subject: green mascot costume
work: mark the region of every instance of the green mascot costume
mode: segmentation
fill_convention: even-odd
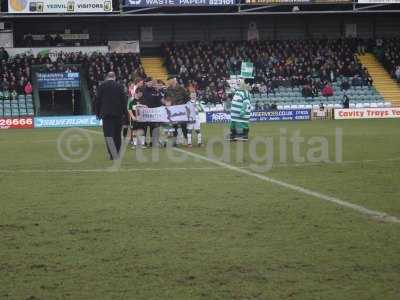
[[[235,92],[231,103],[230,112],[231,117],[230,130],[230,140],[248,140],[249,130],[249,125],[251,110],[251,105],[250,98],[249,87],[244,81],[244,79],[239,79],[239,88]]]

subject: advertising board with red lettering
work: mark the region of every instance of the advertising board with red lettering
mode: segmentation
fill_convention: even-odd
[[[343,109],[334,109],[334,118],[338,120],[343,119],[377,119],[396,118],[400,118],[400,107],[395,107],[391,108],[365,108]]]
[[[18,118],[0,118],[0,129],[26,129],[33,128],[33,118],[31,117],[20,117]]]

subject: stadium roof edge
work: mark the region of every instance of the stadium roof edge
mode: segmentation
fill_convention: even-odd
[[[251,11],[224,12],[206,13],[199,12],[199,13],[160,13],[132,13],[126,12],[122,13],[100,14],[29,14],[18,14],[0,13],[0,19],[12,19],[35,18],[80,18],[84,17],[103,18],[105,17],[110,18],[117,17],[115,18],[140,17],[168,17],[201,16],[233,16],[262,15],[317,15],[330,14],[328,15],[337,14],[351,14],[355,15],[364,14],[385,14],[400,13],[400,8],[395,10],[352,10],[330,11],[303,11],[291,12]]]

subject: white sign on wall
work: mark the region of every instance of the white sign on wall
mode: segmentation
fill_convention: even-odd
[[[108,44],[110,48],[110,52],[123,53],[140,53],[139,41],[109,41]]]
[[[247,34],[247,38],[249,41],[254,40],[259,40],[259,33],[256,22],[250,22],[248,28]]]
[[[152,42],[153,40],[153,32],[152,27],[148,26],[144,26],[146,27],[141,27],[141,41],[144,42]]]
[[[13,46],[13,32],[11,31],[0,31],[0,44],[2,47],[9,48],[7,47],[12,48]]]
[[[89,47],[42,47],[34,48],[36,47],[30,48],[5,48],[11,57],[17,55],[25,54],[28,55],[32,55],[36,56],[40,54],[43,56],[48,55],[51,60],[56,60],[58,56],[62,55],[64,53],[80,53],[89,55],[93,53],[101,53],[103,54],[108,53],[108,46],[91,46],[93,47],[87,46]]]
[[[348,38],[353,38],[357,37],[357,24],[345,24],[345,37]]]

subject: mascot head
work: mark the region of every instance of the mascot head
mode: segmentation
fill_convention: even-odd
[[[243,90],[250,91],[251,88],[249,84],[249,81],[246,79],[241,78],[241,80],[239,84],[240,89]]]

